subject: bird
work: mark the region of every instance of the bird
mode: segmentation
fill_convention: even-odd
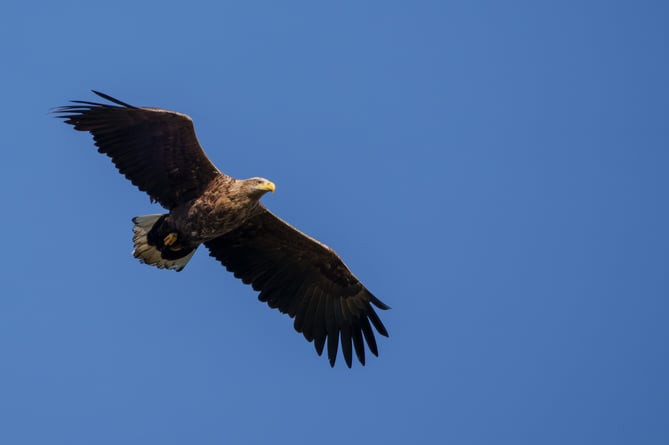
[[[258,299],[294,319],[294,329],[312,343],[320,357],[327,342],[327,354],[330,366],[334,367],[340,345],[346,365],[351,369],[353,350],[361,365],[365,366],[365,343],[372,355],[379,356],[374,331],[387,338],[389,334],[374,308],[386,310],[391,308],[373,295],[350,270],[333,249],[297,229],[272,213],[259,201],[265,194],[277,190],[274,183],[262,177],[237,179],[223,173],[210,161],[197,139],[192,119],[188,115],[160,108],[134,106],[92,89],[95,94],[107,103],[77,100],[51,111],[76,130],[90,133],[99,152],[108,156],[121,174],[168,212],[133,217],[133,255],[142,263],[160,268],[181,271],[201,245],[234,276],[258,292]]]

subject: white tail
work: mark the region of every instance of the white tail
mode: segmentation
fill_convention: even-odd
[[[175,260],[169,260],[162,258],[160,251],[153,246],[149,245],[147,239],[147,235],[153,226],[162,215],[160,214],[146,215],[133,218],[134,225],[133,230],[134,235],[133,240],[134,245],[133,256],[145,264],[151,265],[163,269],[169,269],[181,271],[192,257],[196,249],[194,249],[188,254]]]

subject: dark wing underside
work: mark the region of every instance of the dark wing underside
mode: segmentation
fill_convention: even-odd
[[[221,174],[206,156],[197,140],[191,119],[187,115],[160,109],[134,107],[104,94],[93,91],[99,96],[116,104],[112,105],[83,101],[71,101],[77,105],[63,106],[53,111],[77,130],[88,131],[92,134],[99,152],[108,155],[121,173],[142,191],[148,193],[150,197],[168,209],[172,209],[181,203],[199,196],[212,179]]]
[[[361,363],[365,365],[365,352],[363,336],[372,354],[379,355],[372,326],[383,336],[389,335],[372,306],[382,309],[390,308],[370,293],[350,271],[335,252],[328,247],[302,233],[263,208],[263,212],[232,232],[205,243],[213,256],[238,278],[260,292],[259,299],[295,319],[294,326],[309,342],[314,341],[317,353],[321,355],[327,338],[329,363],[334,367],[340,338],[343,355],[348,366],[351,366],[353,348]]]

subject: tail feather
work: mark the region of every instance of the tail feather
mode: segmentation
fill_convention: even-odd
[[[154,215],[146,215],[133,218],[134,225],[133,230],[134,235],[133,240],[134,245],[133,256],[139,259],[142,263],[151,265],[163,269],[170,269],[178,271],[182,270],[195,253],[195,247],[186,255],[176,259],[164,259],[160,250],[148,242],[147,236],[156,222],[164,215],[155,213]]]

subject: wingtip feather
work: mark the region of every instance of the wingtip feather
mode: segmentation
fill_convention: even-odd
[[[91,90],[93,93],[113,103],[129,108],[138,108],[136,107],[121,101],[113,97],[101,92],[95,90]]]

